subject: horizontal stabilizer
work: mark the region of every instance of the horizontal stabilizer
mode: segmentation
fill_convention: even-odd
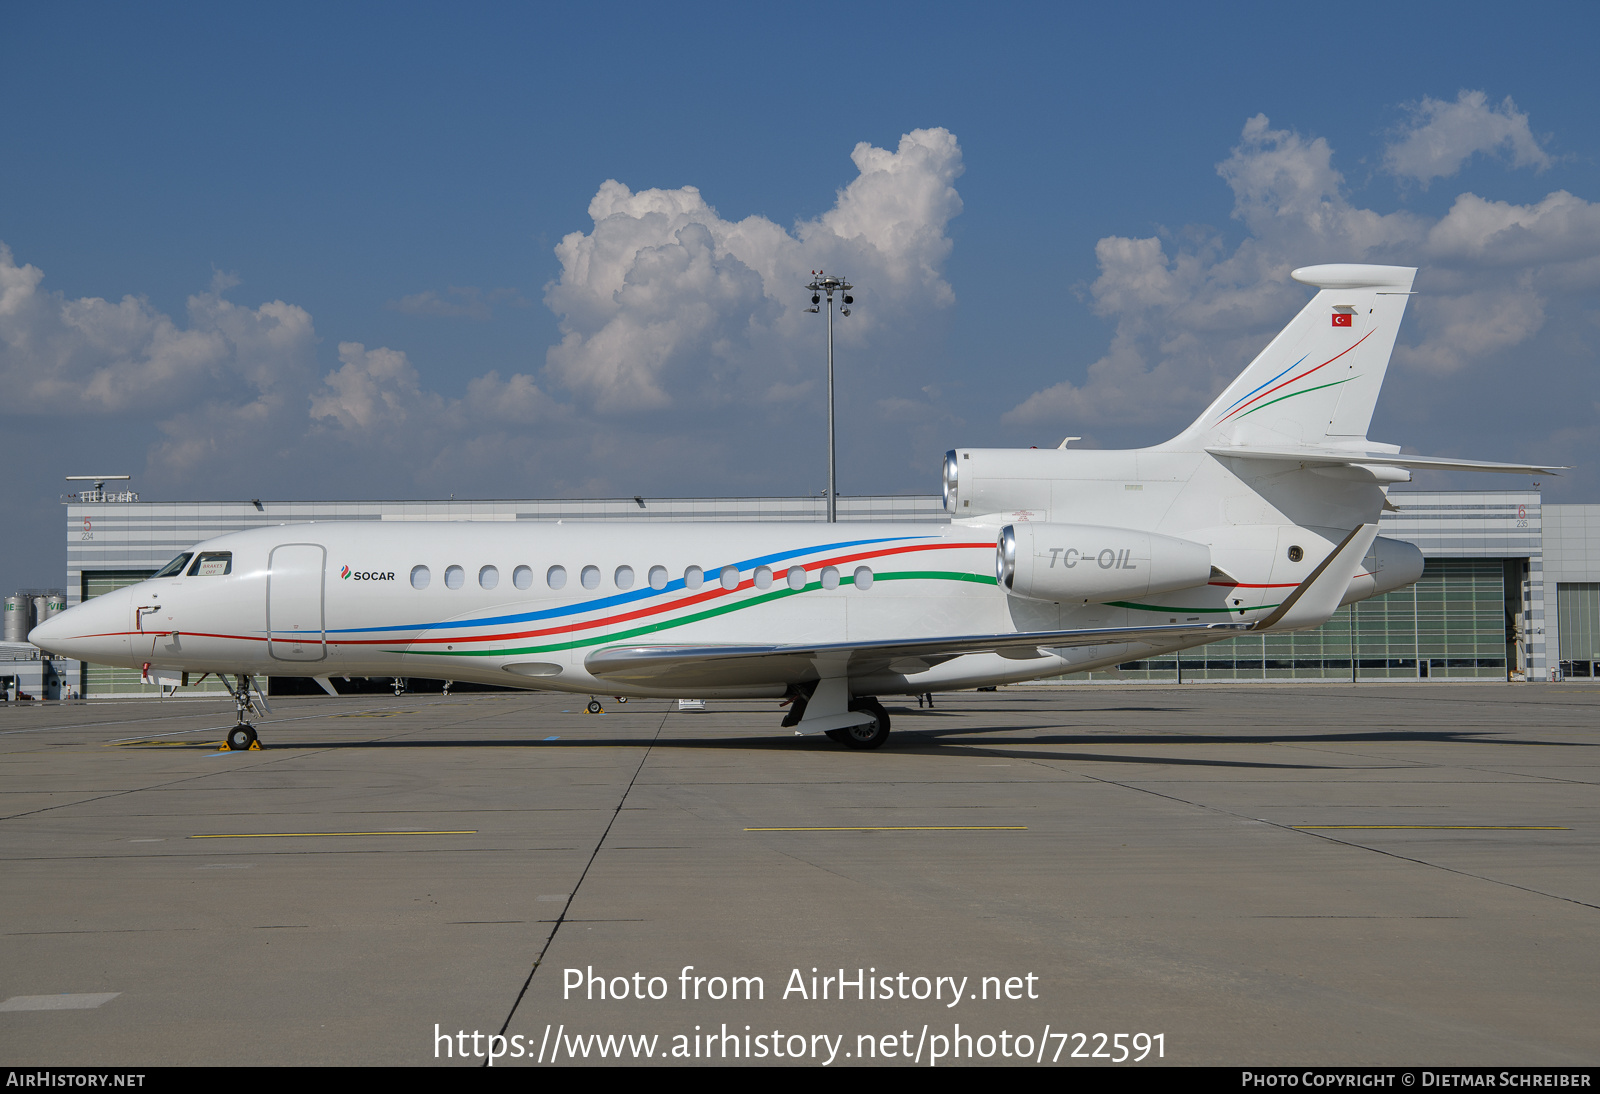
[[[854,676],[893,671],[892,663],[914,659],[930,667],[961,655],[976,653],[1014,654],[1022,651],[1165,640],[1208,631],[1240,631],[1250,629],[1248,624],[1184,624],[1167,626],[1011,633],[910,640],[751,646],[615,646],[594,651],[585,660],[586,669],[597,677],[620,684],[679,688],[760,686],[804,682],[819,679],[818,660],[828,662],[831,674]]]
[[[1362,452],[1344,449],[1283,447],[1271,448],[1252,446],[1212,446],[1205,451],[1220,457],[1305,463],[1321,465],[1370,466],[1386,466],[1417,470],[1465,471],[1519,474],[1554,474],[1568,467],[1477,461],[1442,457],[1412,456],[1381,452]]]

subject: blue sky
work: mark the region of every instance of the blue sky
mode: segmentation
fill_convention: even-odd
[[[1281,6],[694,6],[292,6],[10,4],[0,14],[0,245],[0,446],[9,470],[0,500],[16,519],[0,547],[0,584],[59,584],[62,474],[128,472],[145,498],[526,496],[808,493],[823,487],[820,320],[800,313],[808,261],[845,262],[861,303],[840,328],[841,489],[847,493],[933,491],[940,452],[957,444],[1153,444],[1181,428],[1308,297],[1283,276],[1290,266],[1337,260],[1395,261],[1423,268],[1372,437],[1434,454],[1573,463],[1575,472],[1544,484],[1552,500],[1600,501],[1594,348],[1600,329],[1600,137],[1592,68],[1594,5],[1413,5],[1355,5],[1298,14]]]

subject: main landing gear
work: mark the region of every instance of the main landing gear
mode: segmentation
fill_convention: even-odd
[[[597,697],[591,695],[588,703],[586,707],[586,712],[590,714],[600,714],[605,712],[602,704]],[[628,702],[627,696],[615,696],[616,701],[620,704],[624,704]]]
[[[236,685],[230,685],[227,676],[219,673],[219,677],[235,702],[237,724],[230,730],[222,747],[222,751],[239,751],[260,750],[261,746],[255,728],[246,718],[247,713],[258,713],[263,710],[268,710],[265,699],[250,675],[240,674],[236,676]],[[250,695],[253,687],[256,696]]]
[[[887,741],[890,731],[890,717],[882,705],[875,697],[856,697],[849,702],[850,711],[870,714],[874,721],[841,729],[826,731],[825,735],[835,741],[856,749],[877,749]]]
[[[824,735],[836,742],[858,749],[877,749],[885,743],[890,733],[890,719],[885,707],[874,697],[854,697],[847,703],[850,711],[870,714],[873,721],[844,728],[824,731]],[[789,702],[789,709],[780,725],[785,728],[794,728],[802,723],[810,696],[798,693]]]

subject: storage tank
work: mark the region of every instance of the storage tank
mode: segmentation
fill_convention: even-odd
[[[32,628],[32,599],[25,596],[7,596],[4,601],[4,614],[3,637],[6,642],[26,642],[28,633]]]
[[[47,598],[43,595],[32,597],[32,614],[31,625],[36,626],[48,617]]]
[[[46,613],[36,620],[36,625],[66,610],[67,605],[65,594],[61,593],[50,593],[45,598]]]

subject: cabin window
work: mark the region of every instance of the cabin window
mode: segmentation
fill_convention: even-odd
[[[840,577],[838,569],[832,566],[828,566],[823,568],[821,572],[821,584],[824,589],[831,590],[838,589],[840,582]]]
[[[479,571],[478,580],[480,587],[486,590],[492,590],[497,587],[499,579],[498,569],[493,565],[485,565]]]
[[[513,584],[519,590],[527,591],[531,586],[533,579],[532,569],[524,564],[515,568],[513,574]]]
[[[855,569],[853,576],[855,588],[863,591],[871,588],[874,578],[872,570],[866,566],[860,566]]]
[[[765,566],[761,566],[756,569],[753,576],[753,581],[757,588],[764,590],[770,588],[773,582],[773,574],[771,569]]]
[[[668,572],[664,566],[657,565],[651,567],[648,573],[648,582],[651,588],[659,591],[664,589],[668,583]]]
[[[725,590],[732,591],[738,587],[740,580],[740,570],[735,566],[730,565],[724,567],[720,573],[720,583]]]
[[[684,581],[686,588],[693,590],[698,589],[703,585],[704,575],[702,568],[695,566],[689,566],[685,571]]]
[[[804,567],[796,565],[789,568],[787,574],[787,581],[790,588],[794,590],[803,590],[807,582],[807,573]]]
[[[450,565],[444,573],[444,580],[446,587],[453,590],[461,588],[464,584],[464,568],[459,565]]]
[[[635,581],[635,574],[631,566],[621,565],[614,572],[614,582],[617,588],[625,590],[631,588]]]
[[[597,566],[587,565],[581,571],[581,584],[586,589],[592,590],[598,588],[600,581],[600,572]]]
[[[221,576],[231,573],[231,552],[202,552],[197,558],[194,564],[188,571],[188,576]]]
[[[410,581],[413,588],[419,590],[427,588],[430,582],[431,574],[428,565],[415,565],[410,572]]]
[[[547,586],[553,590],[563,589],[567,581],[567,573],[563,565],[552,565],[547,572]]]
[[[183,553],[175,558],[154,574],[152,578],[160,578],[174,576],[181,576],[185,566],[189,563],[190,559],[194,557],[192,553]]]

